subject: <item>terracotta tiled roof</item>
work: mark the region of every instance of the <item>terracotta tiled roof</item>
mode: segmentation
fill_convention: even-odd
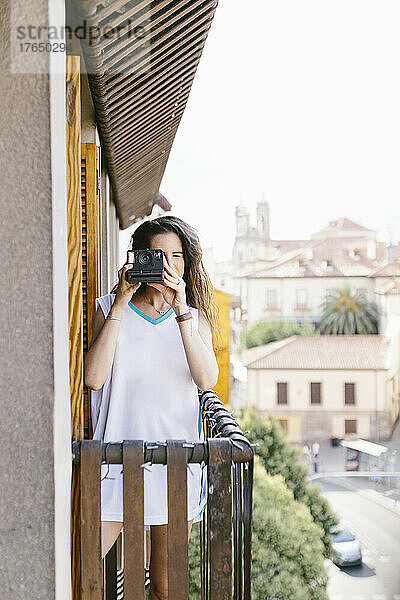
[[[345,217],[343,217],[336,220],[330,222],[328,226],[315,234],[316,235],[323,233],[326,233],[334,231],[338,232],[341,231],[350,231],[369,232],[373,231]]]
[[[310,241],[292,240],[290,246],[288,241],[279,241],[275,240],[271,242],[273,247],[280,246],[279,256],[265,260],[258,259],[246,262],[241,271],[236,273],[236,277],[248,279],[306,277],[367,277],[400,275],[400,244],[391,247],[394,263],[389,264],[387,260],[387,250],[384,243],[376,240],[368,232],[375,233],[346,218],[341,218],[329,223],[329,226],[312,235]],[[376,255],[370,256],[366,243],[369,237],[375,246]],[[367,232],[367,236],[360,236],[360,232]]]
[[[376,290],[378,294],[391,295],[400,295],[400,278],[396,277],[393,278],[393,279],[382,288]]]
[[[374,277],[387,277],[400,276],[400,266],[399,262],[390,263],[386,262],[384,264],[379,266],[378,268],[371,272],[369,276]]]
[[[343,369],[354,370],[361,369],[365,370],[386,369],[388,342],[382,335],[318,335],[316,336],[293,336],[284,340],[253,348],[243,352],[242,361],[247,368],[258,369]]]

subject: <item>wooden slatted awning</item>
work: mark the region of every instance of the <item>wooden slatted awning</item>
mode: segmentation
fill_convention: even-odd
[[[185,107],[197,67],[217,5],[218,0],[102,0],[74,0],[75,14],[84,27],[81,42],[93,98],[103,151],[106,159],[121,229],[125,229],[138,219],[150,213],[154,203],[158,203],[159,189],[174,138]]]

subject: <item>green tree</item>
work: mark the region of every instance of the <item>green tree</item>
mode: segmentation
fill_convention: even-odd
[[[313,324],[310,320],[305,320],[302,326],[295,321],[261,321],[254,324],[249,328],[241,331],[241,342],[242,348],[249,348],[280,340],[295,335],[315,335],[315,328]]]
[[[287,488],[281,476],[271,476],[267,474],[261,460],[256,457],[255,465],[252,540],[252,600],[263,600],[268,597],[283,600],[327,600],[326,588],[327,577],[323,562],[322,530],[312,519],[309,509],[303,504],[294,500],[293,492]],[[199,548],[200,538],[198,524],[194,524],[189,545],[190,595],[191,600],[201,600]]]
[[[322,532],[319,526],[315,524],[307,507],[294,499],[293,493],[285,484],[281,476],[271,476],[266,473],[261,461],[256,459],[255,467],[252,545],[252,599],[257,600],[268,598],[276,598],[280,600],[328,600],[326,589],[327,577],[323,561],[324,546],[321,539]]]
[[[353,293],[347,284],[329,294],[321,306],[322,310],[322,314],[319,327],[322,334],[344,335],[363,334],[374,334],[378,333],[379,316],[376,304],[368,301],[364,294]]]
[[[299,458],[301,451],[298,447],[290,445],[285,434],[278,422],[272,415],[262,416],[255,407],[243,409],[238,419],[243,430],[249,430],[247,436],[252,443],[256,443],[260,445],[255,447],[255,452],[260,458],[266,470],[269,475],[281,475],[289,489],[293,492],[295,500],[299,501],[307,506],[315,523],[321,527],[325,558],[329,558],[332,552],[330,528],[337,523],[337,518],[326,499],[321,495],[321,489],[319,485],[309,485],[307,478],[308,469],[305,464],[300,462]]]

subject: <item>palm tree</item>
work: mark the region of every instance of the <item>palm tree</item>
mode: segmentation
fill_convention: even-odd
[[[379,315],[377,307],[374,303],[368,301],[364,294],[352,294],[349,285],[343,285],[342,288],[336,290],[328,296],[322,304],[322,314],[320,322],[320,332],[323,334],[343,335],[362,334],[374,334],[378,333],[378,327]]]

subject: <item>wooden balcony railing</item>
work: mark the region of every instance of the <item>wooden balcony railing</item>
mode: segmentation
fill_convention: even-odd
[[[81,523],[81,600],[145,600],[143,471],[147,463],[167,464],[168,506],[168,593],[170,600],[189,600],[189,588],[187,526],[187,463],[204,463],[207,468],[208,499],[200,530],[200,563],[202,600],[251,600],[251,537],[253,462],[253,449],[238,424],[213,391],[206,391],[198,395],[206,430],[206,441],[197,443],[175,440],[152,442],[137,440],[126,440],[116,443],[106,443],[96,440],[84,440],[72,443],[73,467],[79,470]],[[101,462],[123,465],[123,510],[124,514],[122,568],[118,578],[115,554],[108,562],[104,587],[104,566],[101,556]]]

